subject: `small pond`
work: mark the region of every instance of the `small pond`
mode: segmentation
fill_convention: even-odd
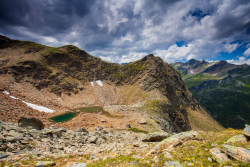
[[[52,117],[48,119],[52,120],[57,123],[60,122],[66,122],[70,120],[76,116],[78,111],[86,113],[93,113],[101,115],[104,115],[108,117],[115,118],[122,118],[122,116],[119,116],[113,115],[105,111],[104,111],[102,107],[87,107],[83,108],[79,108],[71,110],[74,112],[69,112],[53,117]]]
[[[69,113],[65,113],[54,117],[51,117],[50,120],[52,120],[57,123],[60,122],[65,122],[70,120],[76,116],[78,114],[74,112],[67,112]]]

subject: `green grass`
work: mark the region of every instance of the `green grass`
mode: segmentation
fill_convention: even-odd
[[[215,89],[215,90],[199,94],[197,93],[193,93],[193,95],[211,114],[221,125],[227,128],[230,127],[240,129],[244,128],[246,123],[250,124],[250,95],[246,94],[242,92],[230,91],[225,91],[217,89]],[[239,116],[245,119],[243,120],[238,118],[240,117]]]
[[[128,129],[133,132],[140,133],[148,134],[148,132],[143,130],[137,129],[139,128],[132,127]]]
[[[207,74],[197,73],[199,74],[185,76],[185,78],[183,78],[184,83],[185,83],[189,88],[193,86],[197,86],[203,82],[204,81],[215,80],[219,80],[225,77],[225,75],[220,77],[208,74]]]

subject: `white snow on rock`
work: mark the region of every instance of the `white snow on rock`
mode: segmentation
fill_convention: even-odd
[[[14,99],[20,99],[15,97],[13,97],[15,96],[9,96]]]
[[[93,82],[90,82],[92,86],[94,86]]]
[[[103,85],[101,80],[98,80],[96,81],[98,85],[103,86]]]
[[[22,102],[26,104],[30,107],[34,109],[39,111],[43,111],[49,113],[55,112],[55,111],[45,107],[36,105],[34,104],[23,101]],[[6,91],[4,91],[2,92],[9,95],[10,93]],[[20,98],[13,97],[15,96],[9,96],[14,99],[18,99]]]
[[[52,113],[55,112],[55,111],[42,106],[40,106],[30,103],[23,101],[21,101],[25,103],[30,107],[39,111],[43,111],[48,113]]]
[[[7,91],[3,91],[3,93],[7,94],[11,94]]]

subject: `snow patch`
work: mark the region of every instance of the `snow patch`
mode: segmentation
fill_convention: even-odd
[[[103,86],[103,85],[101,80],[98,80],[96,81],[98,85]]]
[[[94,86],[93,82],[90,82],[92,86]]]
[[[36,105],[34,104],[23,101],[22,102],[26,104],[30,107],[34,109],[39,111],[43,111],[49,113],[55,112],[55,111],[45,107]],[[4,91],[2,92],[9,95],[10,93],[6,91]],[[18,99],[20,98],[13,97],[15,96],[9,96],[14,99]]]
[[[7,91],[3,91],[3,93],[7,94],[11,94]]]
[[[13,97],[15,96],[9,96],[14,99],[20,99],[15,97]]]
[[[191,72],[190,70],[191,74],[195,73],[191,70]]]
[[[43,111],[47,113],[51,113],[55,112],[55,111],[42,106],[40,106],[30,103],[23,101],[21,102],[23,102],[29,106],[30,107],[39,111]]]

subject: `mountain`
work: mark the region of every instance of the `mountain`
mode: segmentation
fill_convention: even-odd
[[[229,127],[241,129],[245,127],[243,126],[250,123],[250,116],[249,112],[250,108],[250,66],[245,64],[243,65],[236,65],[225,62],[227,61],[222,61],[210,63],[207,62],[205,66],[196,67],[189,65],[191,61],[196,63],[194,64],[199,64],[205,61],[191,60],[186,63],[173,63],[172,66],[179,71],[182,75],[183,80],[187,85],[195,98],[211,113],[212,117],[218,121],[222,125],[227,128]],[[183,70],[195,71],[195,73],[184,73]],[[196,72],[198,67],[201,71]]]
[[[219,130],[223,129],[218,123],[211,118],[200,104],[194,98],[182,80],[179,74],[173,67],[166,63],[160,58],[150,54],[139,60],[125,65],[121,65],[104,61],[97,57],[92,56],[75,46],[69,45],[56,48],[42,45],[33,42],[25,41],[13,40],[0,35],[0,85],[2,91],[7,91],[16,98],[23,99],[28,102],[42,105],[55,110],[55,113],[43,115],[42,118],[46,119],[52,116],[56,116],[66,110],[79,111],[84,107],[102,106],[105,110],[93,116],[93,114],[79,114],[83,117],[77,116],[68,122],[62,123],[51,122],[44,125],[67,126],[72,129],[77,127],[86,126],[94,128],[97,125],[102,125],[108,128],[115,128],[113,127],[125,128],[127,123],[139,129],[150,131],[152,130],[152,126],[159,127],[165,131],[174,132],[184,131],[193,129],[214,130]],[[17,113],[13,118],[11,110],[6,109],[5,114],[0,115],[1,120],[16,122],[21,115]],[[142,126],[136,122],[145,117],[147,126]],[[34,116],[41,120],[39,113]],[[110,117],[119,113],[123,115]],[[87,120],[93,120],[92,123],[83,120]],[[102,115],[106,112],[110,112],[106,115]]]

